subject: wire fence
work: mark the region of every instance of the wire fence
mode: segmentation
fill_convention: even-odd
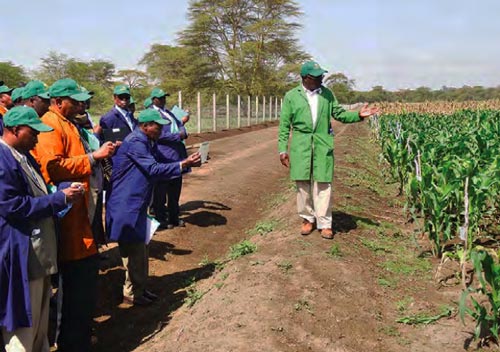
[[[201,93],[197,93],[196,109],[191,110],[191,117],[186,126],[190,131],[199,133],[204,132],[214,132],[243,127],[280,119],[279,118],[282,102],[282,97],[260,97],[221,95],[219,96],[214,93],[211,99],[202,99]],[[178,106],[182,108],[182,92],[178,92]]]

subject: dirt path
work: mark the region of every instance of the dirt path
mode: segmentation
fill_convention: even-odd
[[[178,289],[186,287],[192,278],[198,279],[210,275],[214,268],[210,266],[201,268],[199,263],[206,258],[213,260],[225,255],[231,245],[245,238],[247,229],[252,228],[257,220],[263,216],[263,207],[271,193],[278,191],[285,181],[286,172],[279,164],[276,138],[277,128],[273,127],[217,140],[210,142],[210,157],[209,162],[185,177],[181,199],[181,216],[187,224],[187,228],[159,231],[150,245],[150,263],[151,289],[163,296],[160,301],[152,307],[127,309],[118,305],[121,300],[121,290],[119,284],[124,276],[116,248],[108,251],[110,259],[103,262],[104,275],[102,275],[102,301],[99,308],[99,323],[96,327],[98,342],[96,349],[100,351],[126,351],[134,348],[146,337],[168,322],[168,315],[182,303],[185,293],[176,293]]]
[[[402,216],[402,200],[394,197],[397,192],[396,185],[385,184],[380,174],[376,148],[370,143],[367,124],[335,125],[334,230],[338,233],[334,241],[322,240],[317,232],[305,237],[298,235],[300,222],[296,215],[294,194],[285,170],[279,165],[276,148],[276,127],[211,142],[211,162],[187,177],[181,200],[183,215],[188,224],[186,228],[160,232],[151,246],[151,287],[163,297],[153,307],[124,309],[118,305],[121,299],[119,283],[123,276],[117,253],[112,249],[103,276],[103,292],[97,327],[97,351],[222,351],[298,351],[460,351],[466,346],[471,326],[463,327],[454,314],[459,293],[457,287],[436,289],[433,278],[436,261],[426,256],[426,248],[420,245],[419,238]],[[212,261],[224,257],[230,246],[250,236],[248,232],[260,219],[266,234],[253,236],[250,240],[258,246],[256,252],[221,265]],[[430,325],[404,325],[395,322],[400,317],[437,316],[444,308],[452,310],[451,316]],[[195,304],[191,307],[182,304],[186,296]]]

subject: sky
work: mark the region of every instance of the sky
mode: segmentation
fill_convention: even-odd
[[[342,72],[355,81],[356,89],[367,90],[376,85],[392,90],[424,86],[437,89],[443,86],[455,87],[480,85],[490,87],[500,86],[500,45],[498,39],[500,35],[500,0],[494,0],[322,0],[297,0],[303,12],[300,22],[304,27],[297,32],[297,38],[302,48],[330,72]],[[99,59],[111,60],[119,69],[139,68],[138,62],[154,43],[175,45],[178,32],[187,26],[188,1],[172,0],[143,0],[139,2],[127,0],[87,0],[77,6],[74,1],[60,0],[28,0],[22,3],[3,1],[0,61],[9,61],[29,69],[36,69],[41,59],[53,50],[82,60]]]

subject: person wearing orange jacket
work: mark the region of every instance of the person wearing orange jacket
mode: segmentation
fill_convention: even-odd
[[[96,301],[99,258],[96,243],[92,233],[91,222],[93,205],[89,190],[92,175],[99,161],[112,155],[116,146],[110,142],[104,143],[100,148],[92,152],[82,135],[78,125],[74,121],[80,103],[90,99],[89,93],[82,91],[73,79],[62,79],[55,82],[49,89],[51,104],[48,112],[43,115],[42,122],[54,129],[41,136],[33,154],[41,167],[42,173],[47,183],[56,185],[63,181],[80,182],[85,190],[85,198],[73,204],[72,208],[60,222],[59,264],[62,287],[62,312],[59,336],[57,342],[59,351],[89,351],[91,344],[91,324]]]

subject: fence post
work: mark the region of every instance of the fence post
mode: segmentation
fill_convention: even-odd
[[[201,133],[201,94],[199,91],[197,94],[197,119],[198,117],[197,124],[197,132],[200,133]]]
[[[229,98],[229,94],[227,94],[226,97],[226,129],[230,129],[230,119]]]
[[[272,121],[272,108],[273,102],[272,97],[269,97],[269,120]]]
[[[256,123],[258,123],[258,119],[259,105],[259,99],[257,95],[256,98],[256,105],[255,109]]]
[[[277,121],[278,117],[278,97],[275,97],[275,118]]]
[[[182,108],[182,91],[178,91],[178,104],[179,108],[183,109]]]
[[[262,112],[263,121],[265,121],[266,105],[266,98],[267,97],[263,96],[263,106],[262,110],[263,114]]]
[[[248,100],[247,113],[247,125],[250,126],[251,122],[251,98],[252,97],[248,96]]]
[[[238,103],[237,110],[237,127],[240,128],[241,126],[241,99],[240,95],[238,95],[237,100],[237,105]]]
[[[213,132],[216,132],[217,128],[216,117],[217,119],[216,102],[216,95],[217,94],[213,93]]]

